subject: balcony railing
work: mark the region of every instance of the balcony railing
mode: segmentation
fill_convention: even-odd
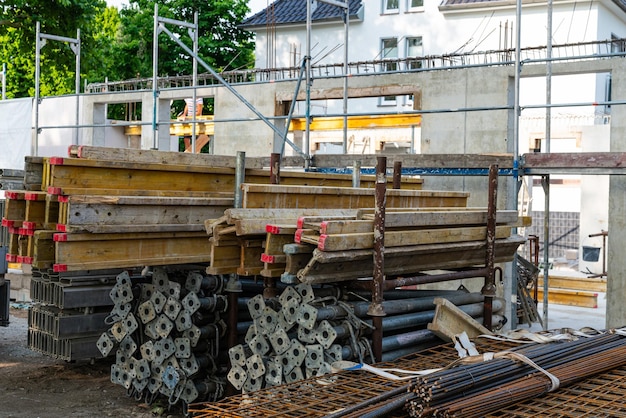
[[[513,65],[515,58],[515,49],[505,49],[479,52],[459,53],[403,58],[352,62],[348,64],[348,74],[352,76],[390,73],[389,68],[395,68],[394,72],[415,72],[467,67]],[[552,46],[552,61],[569,62],[607,58],[626,55],[626,38],[609,40],[557,45]],[[300,72],[299,67],[286,67],[282,68],[253,69],[221,72],[220,76],[230,84],[293,80],[297,79]],[[121,92],[143,90],[151,90],[153,81],[151,77],[120,81],[88,84],[85,93]],[[320,64],[312,66],[311,73],[312,78],[344,77],[344,63]],[[548,61],[547,46],[521,48],[521,61],[525,63],[539,63]],[[193,87],[191,75],[158,77],[158,89]],[[209,73],[202,73],[197,76],[197,86],[219,85],[219,81]]]

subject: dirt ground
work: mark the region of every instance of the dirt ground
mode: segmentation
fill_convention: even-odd
[[[5,417],[54,418],[59,417],[134,417],[143,418],[159,416],[168,417],[183,417],[180,411],[167,411],[157,403],[150,406],[127,396],[124,388],[110,382],[110,369],[111,361],[99,360],[94,363],[84,362],[71,363],[53,359],[28,349],[27,344],[27,310],[11,308],[9,327],[0,327],[0,416]]]

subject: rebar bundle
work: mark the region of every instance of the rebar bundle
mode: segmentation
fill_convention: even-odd
[[[104,357],[115,351],[116,361],[111,368],[111,381],[126,388],[128,395],[151,403],[160,396],[166,398],[170,405],[181,403],[184,409],[190,402],[204,400],[216,400],[223,395],[225,383],[224,371],[219,368],[220,340],[225,330],[223,315],[227,308],[226,296],[221,295],[223,280],[216,276],[204,276],[192,270],[184,277],[167,273],[163,268],[155,268],[150,281],[147,277],[145,282],[131,281],[127,273],[120,274],[110,294],[115,305],[107,321],[112,326],[99,338],[97,346]]]
[[[473,364],[462,364],[417,379],[408,388],[415,396],[405,404],[412,417],[478,417],[523,400],[539,396],[592,375],[626,364],[626,337],[614,334],[606,334],[570,342],[535,345],[510,351],[521,354],[543,369],[544,372],[537,371],[527,363],[513,360],[503,357]]]

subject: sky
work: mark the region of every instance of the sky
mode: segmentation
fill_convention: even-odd
[[[272,0],[249,0],[249,6],[251,10],[251,15],[265,8]],[[105,0],[109,6],[114,6],[120,9],[124,5],[128,5],[128,0]]]

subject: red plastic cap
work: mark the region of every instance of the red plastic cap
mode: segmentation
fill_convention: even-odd
[[[274,255],[271,255],[263,253],[262,255],[261,253],[261,261],[265,263],[274,263],[274,259],[275,261]]]
[[[275,234],[279,234],[280,232],[280,226],[276,225],[268,224],[266,226],[266,232],[268,233]]]
[[[56,272],[67,272],[68,270],[68,268],[66,264],[54,264],[53,267],[53,271]]]
[[[323,251],[324,249],[325,241],[328,236],[329,235],[323,234],[321,235],[320,236],[318,242],[318,249],[322,250]]]
[[[53,241],[56,242],[66,242],[67,240],[67,233],[55,233],[53,236]]]

